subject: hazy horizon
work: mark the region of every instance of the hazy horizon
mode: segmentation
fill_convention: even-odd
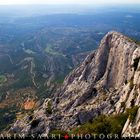
[[[87,4],[91,5],[89,4],[95,5],[106,4],[104,5],[113,4],[140,4],[140,0],[122,0],[124,1],[120,0],[110,0],[106,1],[102,0],[75,0],[77,1],[73,0],[0,0],[0,5],[14,5],[18,4],[19,5],[34,4],[51,4],[56,5],[61,4],[59,5],[64,4],[79,4],[77,5],[81,4],[81,5],[85,4],[89,5]]]

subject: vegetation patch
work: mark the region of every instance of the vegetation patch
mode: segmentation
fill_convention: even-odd
[[[0,75],[0,86],[4,84],[7,80],[6,76],[2,75]]]
[[[92,134],[102,134],[100,133],[106,134],[110,134],[108,133],[115,134],[120,134],[120,136],[124,125],[126,121],[128,116],[127,115],[126,113],[122,113],[124,114],[112,115],[110,116],[102,115],[95,119],[91,122],[85,123],[87,124],[82,125],[78,128],[73,129],[70,133],[76,134],[75,135],[80,133],[85,134],[89,133]]]
[[[125,108],[125,102],[121,102],[121,108]]]
[[[114,101],[112,100],[110,100],[110,104],[113,105],[114,105]]]
[[[40,121],[38,118],[37,120],[33,120],[31,123],[31,129],[32,129],[38,126],[38,125]]]
[[[129,85],[130,89],[132,90],[134,86],[133,79],[132,77],[129,82],[130,82]]]
[[[132,65],[134,69],[135,72],[137,69],[140,58],[140,57],[137,58],[135,58],[134,61],[133,65]]]
[[[55,80],[56,83],[58,84],[62,84],[64,82],[65,76],[57,76]]]
[[[127,109],[126,113],[129,115],[129,118],[131,122],[134,122],[135,118],[137,114],[137,112],[139,108],[138,106],[134,106],[131,108]]]
[[[0,110],[0,132],[1,132],[5,129],[9,128],[10,125],[14,122],[15,122],[16,114],[16,106],[12,106],[7,108],[1,109]]]
[[[133,42],[134,42],[138,45],[140,45],[140,41],[133,38],[131,38],[130,41]]]
[[[59,136],[57,137],[61,136],[62,137],[66,135],[67,134],[69,133],[67,131],[59,130],[54,130],[50,132],[49,135],[53,135],[53,133],[56,137]]]
[[[62,133],[62,136],[66,134],[75,134],[73,135],[84,134],[82,135],[87,134],[98,134],[96,135],[102,134],[106,134],[104,135],[111,134],[117,134],[121,136],[121,133],[124,126],[129,116],[130,121],[133,122],[136,116],[138,110],[138,106],[134,106],[134,107],[127,109],[125,113],[118,114],[114,115],[106,116],[108,115],[101,115],[95,119],[90,122],[88,122],[84,124],[79,127],[77,127],[68,132],[61,130],[55,130],[50,133],[51,134],[59,134],[61,135]],[[125,104],[123,103],[122,103],[123,105]]]
[[[52,114],[52,105],[51,101],[49,101],[46,109],[46,113],[51,114]]]

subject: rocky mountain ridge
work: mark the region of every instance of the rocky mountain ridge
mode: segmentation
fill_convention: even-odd
[[[127,108],[131,108],[134,106],[138,106],[137,111],[133,121],[128,118],[122,132],[122,136],[127,136],[130,134],[135,134],[139,133],[140,123],[139,117],[140,117],[139,109],[140,95],[139,96],[140,88],[140,81],[139,77],[140,73],[140,61],[139,63],[140,55],[140,46],[131,39],[115,31],[111,31],[103,38],[98,49],[95,51],[91,52],[80,66],[74,70],[66,77],[62,86],[53,96],[51,99],[46,99],[41,107],[34,111],[33,115],[29,116],[25,116],[22,120],[17,120],[14,124],[9,131],[13,133],[23,133],[27,135],[34,134],[40,134],[47,135],[51,130],[58,129],[69,131],[73,128],[92,120],[102,114],[106,114],[109,115],[113,114],[117,114],[125,112]]]

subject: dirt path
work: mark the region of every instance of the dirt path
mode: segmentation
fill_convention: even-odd
[[[8,54],[0,54],[0,56],[7,56],[9,59],[11,64],[13,65],[14,63],[10,55]]]

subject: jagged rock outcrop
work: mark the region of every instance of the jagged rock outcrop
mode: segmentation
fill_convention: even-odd
[[[45,135],[49,133],[50,130],[55,129],[69,130],[74,127],[80,125],[97,117],[101,114],[109,114],[125,112],[126,108],[130,108],[133,101],[133,106],[135,105],[139,106],[140,98],[140,70],[140,64],[139,60],[140,54],[140,47],[130,39],[120,33],[112,31],[107,34],[102,40],[98,49],[98,50],[91,52],[80,66],[74,70],[66,77],[64,82],[62,86],[52,98],[51,101],[51,107],[52,111],[50,114],[46,112],[45,103],[38,110],[34,111],[34,118],[30,123],[27,121],[17,121],[14,125],[10,130],[16,132],[15,128],[20,127],[19,131],[24,133],[28,132],[27,135],[33,133],[40,133]],[[134,129],[139,132],[140,124],[139,118],[140,116],[139,109],[138,111],[135,122],[132,123],[128,118],[123,130],[122,135],[125,136],[130,133],[135,133]],[[37,121],[35,123],[33,126],[33,121]]]

